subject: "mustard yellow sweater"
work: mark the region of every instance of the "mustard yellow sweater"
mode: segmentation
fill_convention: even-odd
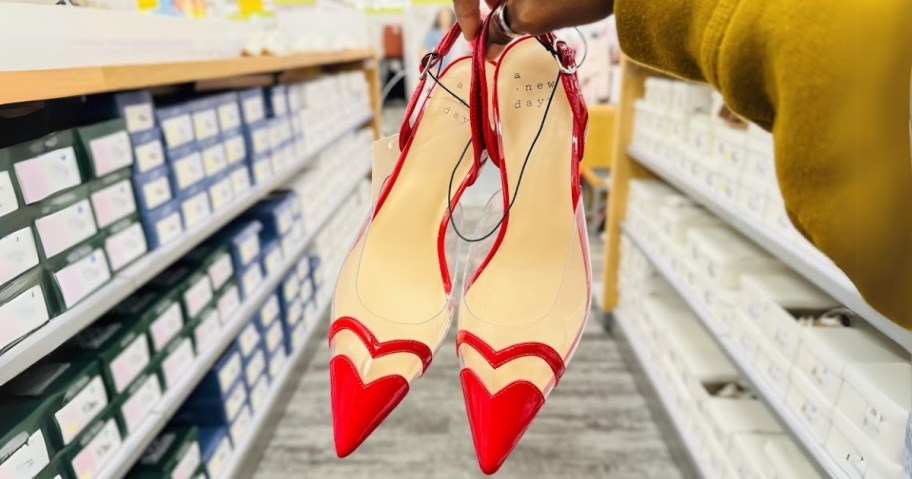
[[[616,0],[615,9],[622,48],[632,59],[684,78],[709,82],[722,92],[731,109],[774,132],[777,175],[788,213],[796,227],[841,267],[872,306],[901,326],[912,329],[912,157],[910,153],[910,74],[912,70],[912,0]]]

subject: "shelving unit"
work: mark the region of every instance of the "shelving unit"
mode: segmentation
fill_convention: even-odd
[[[644,237],[632,228],[622,225],[623,232],[644,254],[684,301],[693,311],[705,328],[752,386],[752,390],[767,404],[784,428],[816,463],[817,468],[830,477],[845,478],[849,477],[834,461],[793,413],[773,391],[772,387],[756,370],[749,360],[744,358],[737,344],[721,333],[710,311],[696,299],[694,294],[655,251]],[[658,377],[653,377],[653,383],[659,386]],[[671,408],[666,407],[671,414]]]
[[[72,309],[53,319],[0,356],[0,385],[5,383],[54,350],[71,337],[96,320],[210,236],[271,192],[285,184],[288,179],[304,169],[313,157],[340,138],[362,127],[375,116],[369,115],[353,121],[351,126],[334,138],[314,148],[309,156],[301,163],[276,174],[266,182],[257,184],[243,198],[236,198],[224,209],[215,213],[207,222],[185,231],[183,235],[161,248],[154,250],[116,275],[111,281]],[[359,178],[367,175],[365,170]]]
[[[220,335],[207,350],[198,355],[176,387],[169,389],[158,403],[158,407],[146,418],[139,429],[126,438],[117,454],[99,475],[99,479],[115,479],[124,477],[149,444],[164,427],[227,347],[279,286],[284,278],[297,264],[298,260],[315,238],[370,170],[370,165],[366,164],[362,169],[352,172],[354,180],[340,191],[336,202],[326,208],[326,214],[317,222],[317,226],[299,244],[294,254],[284,259],[277,271],[264,279],[253,295],[245,299],[241,307],[231,318],[224,320]],[[287,363],[280,380],[273,384],[274,390],[288,380],[291,365],[298,359],[303,348],[294,353]],[[248,438],[262,422],[262,418],[275,400],[275,391],[272,391],[266,407],[253,422]],[[320,316],[325,313],[325,305],[317,303],[323,310]]]
[[[234,59],[148,64],[85,67],[61,69],[0,72],[0,105],[5,104],[49,99],[131,89],[257,74],[279,72],[321,66],[361,62],[374,58],[374,52],[368,49],[320,53],[312,53],[284,56],[239,57]]]
[[[793,244],[750,217],[740,213],[706,193],[704,189],[695,186],[689,181],[680,177],[668,168],[665,163],[654,158],[648,153],[632,145],[628,150],[628,154],[637,162],[644,166],[715,214],[744,235],[776,257],[850,309],[857,313],[877,329],[907,350],[912,352],[912,332],[895,324],[868,305],[846,275],[833,263],[817,250],[802,251]]]

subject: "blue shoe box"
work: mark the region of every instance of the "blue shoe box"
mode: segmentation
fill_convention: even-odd
[[[212,215],[212,210],[209,199],[209,193],[206,183],[201,183],[182,191],[179,195],[181,206],[181,211],[185,228],[189,230],[194,227],[204,223],[209,220]]]
[[[233,192],[236,197],[239,197],[246,194],[252,188],[253,182],[249,168],[246,162],[235,166],[228,172],[231,179]]]
[[[232,201],[235,197],[232,180],[229,172],[225,171],[209,179],[207,188],[211,207],[214,213],[221,210]]]
[[[254,183],[258,185],[266,182],[271,179],[274,175],[270,156],[267,154],[253,157],[251,160],[250,166],[253,176]]]
[[[237,92],[231,92],[223,93],[212,97],[216,106],[220,132],[236,131],[242,127],[243,121]]]
[[[119,92],[112,94],[96,95],[88,98],[85,110],[91,113],[90,119],[94,122],[114,118],[121,118],[125,120],[128,133],[135,133],[144,132],[155,127],[156,121],[154,101],[149,91],[145,90]]]
[[[273,294],[266,300],[258,313],[254,318],[254,322],[262,336],[264,335],[269,328],[275,323],[279,321],[282,315],[278,294]]]
[[[256,321],[251,320],[243,328],[235,340],[236,349],[240,354],[243,365],[246,365],[251,356],[260,346],[262,337],[257,326]]]
[[[244,365],[244,382],[248,392],[249,392],[260,378],[267,373],[267,363],[265,351],[261,340],[248,357]]]
[[[198,147],[201,152],[205,176],[209,178],[216,176],[228,170],[228,161],[227,152],[221,138],[219,137],[214,137],[206,140],[197,142]]]
[[[261,252],[259,235],[263,228],[263,224],[255,220],[241,220],[233,223],[219,232],[214,236],[212,241],[216,243],[225,243],[229,245],[233,263],[234,270],[239,272],[246,270],[246,267],[258,260]]]
[[[175,424],[184,425],[215,426],[229,426],[247,403],[247,388],[243,381],[237,380],[231,385],[226,393],[220,396],[200,394],[195,390],[170,421]]]
[[[172,185],[172,189],[176,195],[180,196],[181,192],[189,188],[205,181],[206,178],[202,155],[196,144],[194,143],[180,148],[167,151],[166,157],[171,170]]]
[[[191,109],[188,104],[184,103],[167,106],[157,107],[155,113],[158,125],[161,129],[165,142],[166,149],[170,150],[180,148],[193,143],[195,140],[195,135]]]
[[[131,134],[131,141],[133,148],[135,160],[133,166],[134,175],[139,175],[147,173],[166,164],[165,151],[160,128],[154,127],[141,132]]]
[[[159,167],[141,174],[134,174],[132,179],[138,207],[143,215],[157,208],[174,199],[174,195],[171,186],[171,179],[170,170],[168,166],[164,164]]]
[[[262,242],[261,252],[264,271],[267,276],[273,274],[278,270],[282,263],[283,256],[280,244],[277,240],[272,240],[267,242]]]
[[[181,203],[177,200],[172,200],[153,210],[143,212],[141,217],[150,251],[169,243],[180,236],[184,230],[183,220],[181,214]]]
[[[220,127],[217,110],[218,104],[216,97],[209,96],[190,101],[189,106],[194,128],[194,134],[197,141],[202,142],[212,139],[218,139],[220,132]]]
[[[256,123],[245,126],[243,130],[246,145],[246,149],[249,156],[268,155],[272,149],[272,140],[269,120],[263,120]]]
[[[288,86],[280,84],[264,89],[265,97],[264,99],[267,110],[268,118],[274,118],[284,116],[289,112],[288,97],[287,99]]]
[[[209,478],[219,478],[224,474],[232,456],[233,450],[231,442],[228,433],[228,428],[224,427],[199,428],[199,438],[202,461],[205,465],[205,469]]]

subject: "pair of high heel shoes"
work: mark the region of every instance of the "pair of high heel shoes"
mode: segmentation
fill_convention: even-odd
[[[454,309],[454,267],[460,237],[458,201],[488,157],[499,169],[503,188],[489,203],[469,253],[460,305],[456,348],[462,364],[461,384],[480,468],[490,475],[499,469],[562,376],[589,315],[591,279],[588,242],[580,198],[579,167],[588,117],[575,74],[574,52],[552,34],[520,38],[509,44],[495,63],[485,59],[486,34],[477,36],[473,56],[456,59],[437,76],[432,71],[461,33],[456,25],[422,64],[422,79],[409,104],[399,137],[400,155],[378,192],[372,212],[342,267],[335,294],[329,338],[333,353],[330,366],[335,444],[340,458],[353,452],[406,395],[412,382],[426,371],[449,329]],[[413,127],[408,120],[416,108],[420,109]]]

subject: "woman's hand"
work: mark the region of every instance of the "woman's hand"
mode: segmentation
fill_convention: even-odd
[[[510,29],[515,33],[537,35],[558,29],[588,24],[605,18],[613,12],[614,0],[576,0],[571,2],[548,0],[485,0],[489,7],[493,8],[502,3],[506,4],[506,21]],[[480,0],[453,0],[457,19],[467,40],[474,40],[481,25]],[[496,26],[496,22],[491,22],[489,33],[490,43],[504,45],[511,40]]]

